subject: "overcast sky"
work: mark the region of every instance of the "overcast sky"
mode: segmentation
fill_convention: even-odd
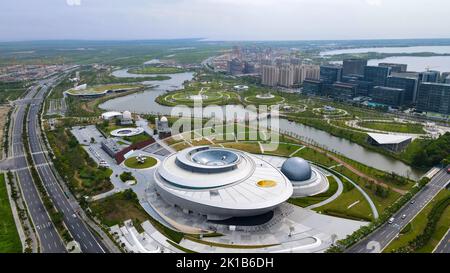
[[[176,38],[205,38],[215,40],[298,40],[321,39],[369,39],[392,38],[450,38],[450,0],[265,0],[0,0],[0,41],[63,39],[143,39]]]

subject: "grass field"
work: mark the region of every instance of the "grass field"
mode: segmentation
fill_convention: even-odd
[[[156,165],[157,164],[157,160],[155,158],[148,156],[143,164],[139,163],[136,157],[131,157],[125,160],[124,164],[129,168],[136,169],[144,169],[152,167]]]
[[[16,227],[12,213],[10,205],[7,191],[6,187],[5,174],[0,174],[0,253],[22,253],[22,246]]]
[[[139,224],[147,220],[151,219],[135,198],[132,192],[125,191],[125,192],[118,193],[103,199],[90,203],[90,207],[93,212],[102,222],[104,224],[110,227],[119,224],[123,224],[124,221],[131,219],[135,224]]]
[[[27,83],[23,82],[0,82],[0,104],[2,104],[8,101],[15,100],[22,96],[25,92],[27,88]]]
[[[325,192],[314,196],[298,198],[290,198],[288,202],[295,205],[302,207],[307,207],[321,202],[329,198],[335,194],[338,188],[338,184],[335,179],[335,178],[331,176],[332,177],[328,177],[329,185],[329,189]]]
[[[362,194],[352,185],[347,181],[343,181],[344,186],[344,190],[342,194],[336,199],[332,202],[321,207],[313,209],[321,213],[339,217],[357,220],[361,220],[370,221],[373,219],[373,216],[369,205]]]
[[[390,132],[408,133],[415,134],[424,134],[425,132],[423,129],[423,125],[419,124],[406,123],[394,122],[383,122],[367,121],[363,121],[358,123],[359,126],[366,128],[383,131]]]

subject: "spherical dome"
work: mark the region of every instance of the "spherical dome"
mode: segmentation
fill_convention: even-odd
[[[131,112],[127,111],[124,111],[122,115],[123,117],[123,118],[127,119],[131,119],[132,117]]]
[[[305,181],[310,179],[312,175],[312,170],[310,164],[305,160],[301,158],[295,157],[286,160],[283,164],[281,168],[281,171],[289,180],[294,181]]]

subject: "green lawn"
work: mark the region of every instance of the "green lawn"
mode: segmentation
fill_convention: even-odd
[[[144,169],[152,167],[156,165],[157,164],[157,160],[155,158],[148,156],[145,161],[144,163],[139,163],[136,157],[131,157],[125,160],[124,164],[129,168],[136,169]]]
[[[338,188],[338,184],[335,179],[334,177],[330,176],[329,178],[328,176],[329,185],[329,189],[325,192],[314,196],[298,198],[290,198],[288,202],[295,205],[302,207],[307,207],[321,202],[329,198],[335,194]]]
[[[347,181],[343,181],[344,187],[344,191],[337,199],[330,203],[318,208],[313,209],[324,214],[345,218],[359,220],[371,221],[373,218],[372,212],[368,203],[365,199],[363,195],[352,185]]]
[[[22,246],[17,230],[12,213],[9,201],[6,187],[5,174],[0,174],[0,253],[22,253]]]
[[[422,134],[426,132],[423,129],[423,125],[419,124],[406,123],[394,122],[381,122],[367,121],[363,121],[358,123],[359,126],[371,129],[389,132],[409,133],[414,134]]]
[[[92,211],[102,222],[104,224],[108,226],[113,226],[119,224],[123,224],[123,222],[130,219],[139,224],[147,220],[151,219],[145,211],[140,205],[134,192],[130,191],[121,192],[100,200],[90,203],[90,207]]]

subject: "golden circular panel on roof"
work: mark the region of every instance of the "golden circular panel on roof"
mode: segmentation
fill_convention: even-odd
[[[260,187],[264,188],[268,188],[275,187],[277,184],[277,182],[272,180],[261,180],[257,182],[257,185]]]

